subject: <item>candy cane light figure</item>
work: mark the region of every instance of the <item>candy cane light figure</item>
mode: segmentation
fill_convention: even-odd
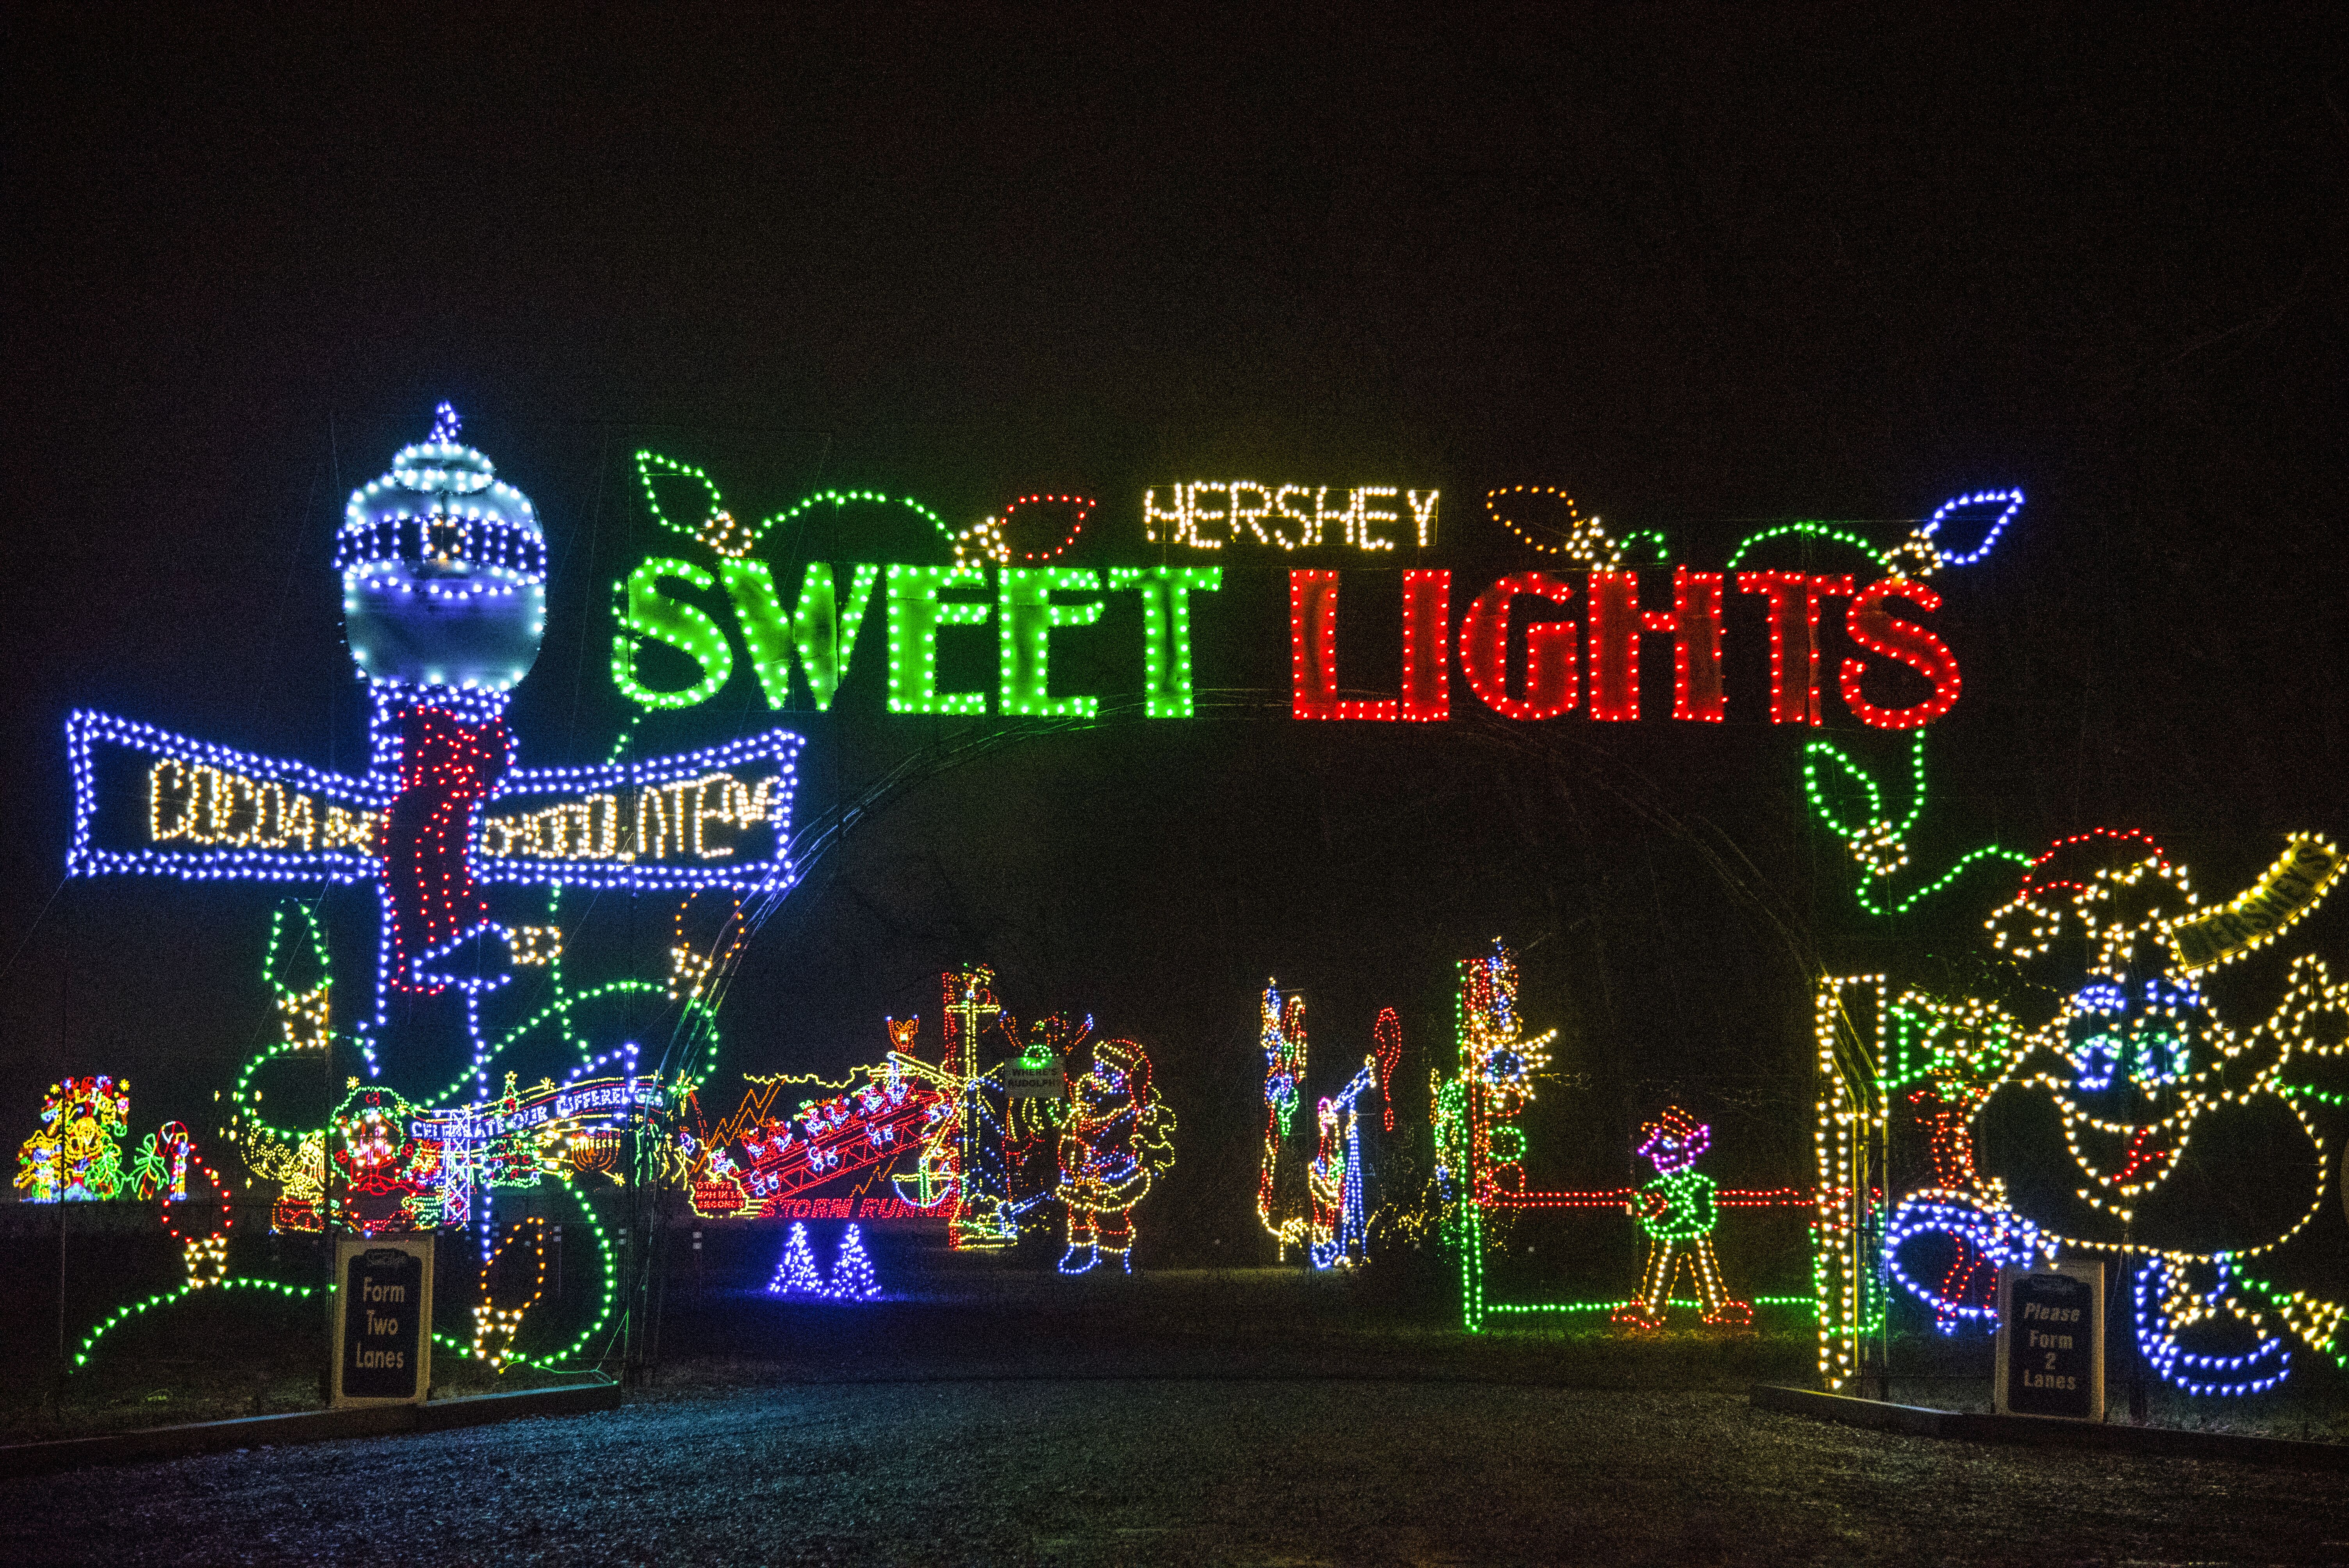
[[[1711,1130],[1677,1107],[1667,1108],[1655,1121],[1644,1124],[1638,1153],[1652,1161],[1658,1179],[1639,1190],[1627,1205],[1650,1238],[1650,1254],[1640,1295],[1612,1315],[1617,1324],[1643,1330],[1662,1326],[1673,1280],[1683,1257],[1692,1268],[1705,1324],[1741,1327],[1752,1324],[1752,1305],[1727,1297],[1711,1239],[1718,1217],[1713,1180],[1695,1171],[1696,1162],[1709,1148]]]
[[[1073,1104],[1060,1140],[1061,1191],[1067,1215],[1068,1246],[1058,1270],[1065,1275],[1088,1272],[1108,1253],[1124,1272],[1131,1273],[1132,1211],[1148,1193],[1154,1173],[1172,1166],[1174,1119],[1154,1095],[1150,1061],[1139,1044],[1114,1038],[1095,1047],[1092,1069],[1073,1085]]]

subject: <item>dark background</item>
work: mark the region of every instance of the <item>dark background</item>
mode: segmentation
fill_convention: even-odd
[[[683,550],[644,512],[628,458],[641,445],[705,466],[746,518],[833,483],[919,495],[957,526],[1031,490],[1098,495],[1096,560],[1137,560],[1140,489],[1184,477],[1444,486],[1444,559],[1473,587],[1525,558],[1475,509],[1489,486],[1557,483],[1617,528],[1657,527],[1704,567],[1767,519],[1855,519],[1882,542],[1957,491],[2019,484],[2031,504],[1986,564],[1940,579],[1966,695],[1940,727],[1917,872],[1992,839],[2023,849],[2101,823],[2151,830],[2220,896],[2246,884],[2295,828],[2341,832],[2344,88],[2329,7],[2230,14],[1990,6],[1955,13],[1550,7],[1383,25],[1348,11],[1178,23],[1115,13],[1000,31],[944,9],[829,22],[724,10],[609,15],[407,6],[379,18],[11,7],[5,22],[6,717],[0,806],[0,1129],[13,1143],[59,1073],[129,1075],[135,1123],[211,1124],[210,1094],[275,1028],[257,969],[274,890],[149,882],[63,883],[65,712],[88,705],[232,745],[355,769],[364,732],[327,559],[340,506],[446,399],[548,522],[552,624],[513,712],[527,761],[598,759],[627,714],[608,681],[609,583],[645,554]],[[1342,1082],[1382,1005],[1403,1011],[1414,1082],[1450,1055],[1450,964],[1504,934],[1523,952],[1527,1018],[1563,1030],[1536,1179],[1615,1184],[1637,1119],[1675,1097],[1721,1123],[1713,1169],[1730,1184],[1802,1181],[1808,1143],[1808,965],[1883,966],[1970,952],[2008,873],[1982,871],[1898,923],[1857,913],[1849,858],[1802,813],[1798,734],[1764,722],[1756,602],[1731,599],[1732,722],[1510,727],[1460,719],[1432,730],[1288,721],[1281,559],[1253,558],[1199,619],[1204,718],[1020,741],[910,791],[820,866],[751,948],[728,1007],[721,1087],[736,1070],[835,1070],[879,1056],[883,1014],[934,1016],[939,968],[987,960],[1022,1017],[1065,1007],[1150,1045],[1181,1124],[1181,1164],[1143,1224],[1174,1252],[1253,1248],[1256,990],[1269,973],[1311,995],[1316,1093]],[[808,810],[842,798],[954,722],[884,717],[876,635],[830,716],[808,716]],[[591,913],[606,971],[659,975],[670,905],[608,898]],[[767,720],[739,646],[735,683],[708,706],[647,724],[648,748],[696,745]],[[371,899],[330,897],[347,1025],[364,992]],[[1856,728],[1830,698],[1836,731],[1887,772],[1898,740]],[[1669,702],[1668,655],[1651,645],[1647,702]],[[1751,862],[1733,888],[1714,869],[1725,843]],[[844,544],[823,559],[924,559]]]

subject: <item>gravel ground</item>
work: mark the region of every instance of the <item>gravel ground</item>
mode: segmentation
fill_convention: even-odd
[[[1022,1380],[792,1385],[656,1394],[618,1412],[446,1433],[278,1449],[0,1483],[0,1562],[32,1563],[2349,1563],[2349,1479],[2232,1464],[1981,1446],[1858,1431],[1753,1409],[1736,1394],[1351,1381]]]

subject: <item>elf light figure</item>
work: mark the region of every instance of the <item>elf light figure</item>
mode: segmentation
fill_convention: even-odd
[[[1074,1102],[1060,1140],[1061,1192],[1067,1212],[1068,1246],[1058,1270],[1064,1274],[1082,1274],[1093,1268],[1107,1253],[1124,1272],[1131,1273],[1132,1211],[1148,1193],[1154,1173],[1172,1165],[1174,1117],[1154,1097],[1150,1062],[1140,1045],[1118,1038],[1096,1046],[1092,1069],[1074,1085]]]
[[[1707,1325],[1744,1327],[1752,1323],[1752,1305],[1727,1296],[1711,1239],[1718,1217],[1713,1180],[1695,1171],[1695,1163],[1710,1147],[1710,1129],[1676,1107],[1668,1107],[1655,1121],[1644,1124],[1638,1153],[1652,1161],[1659,1177],[1635,1193],[1628,1207],[1650,1238],[1650,1253],[1640,1295],[1613,1315],[1615,1323],[1642,1330],[1661,1327],[1678,1265],[1684,1255],[1692,1266]]]

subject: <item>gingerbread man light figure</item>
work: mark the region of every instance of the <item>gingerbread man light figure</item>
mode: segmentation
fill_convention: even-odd
[[[1751,1303],[1728,1297],[1710,1236],[1718,1220],[1714,1181],[1696,1171],[1696,1162],[1710,1147],[1710,1129],[1677,1107],[1667,1108],[1655,1121],[1644,1124],[1638,1153],[1653,1162],[1658,1178],[1637,1191],[1627,1206],[1650,1238],[1650,1254],[1640,1295],[1613,1315],[1615,1323],[1642,1330],[1661,1327],[1678,1266],[1684,1257],[1692,1268],[1705,1324],[1741,1327],[1752,1324]]]

